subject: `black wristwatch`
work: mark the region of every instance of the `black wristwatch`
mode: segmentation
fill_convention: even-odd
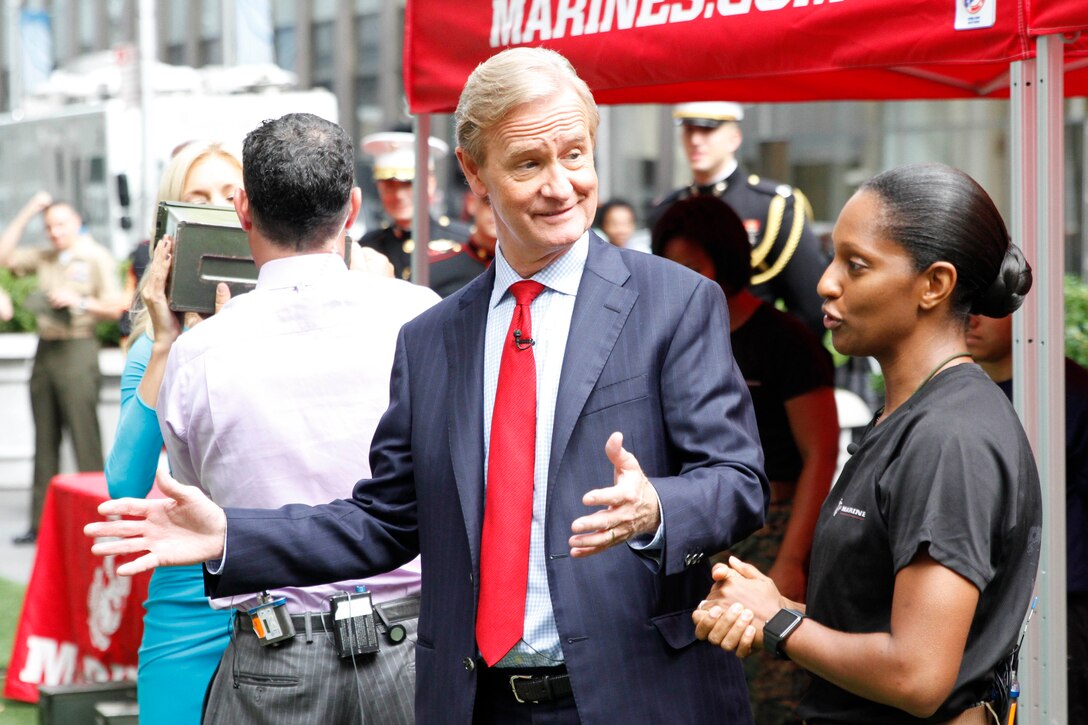
[[[782,645],[789,636],[800,624],[805,617],[804,613],[791,609],[783,608],[766,623],[763,629],[763,649],[779,659],[789,659],[788,655],[782,650]]]

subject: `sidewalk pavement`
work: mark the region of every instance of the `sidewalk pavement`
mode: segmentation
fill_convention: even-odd
[[[0,489],[0,578],[24,584],[28,583],[33,565],[36,549],[33,545],[14,546],[11,539],[26,532],[31,492],[27,489]]]

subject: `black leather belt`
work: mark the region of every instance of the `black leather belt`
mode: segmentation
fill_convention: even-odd
[[[309,631],[327,632],[332,633],[334,626],[333,618],[331,612],[309,612],[311,613],[291,614],[290,616],[295,628],[296,636],[304,634]],[[401,621],[418,618],[419,595],[415,595],[377,604],[376,607],[393,607],[400,606],[411,611],[404,612],[404,618],[396,621]],[[241,610],[235,613],[235,622],[241,631],[252,632],[253,628],[250,616]],[[379,617],[377,624],[379,631],[385,631],[386,627]],[[306,623],[307,615],[310,620],[310,629],[307,630]]]
[[[333,621],[331,613],[327,612],[321,613],[313,612],[309,614],[312,630],[331,632],[333,628]],[[240,630],[249,632],[253,631],[251,618],[245,612],[237,612],[235,618],[236,623]],[[307,614],[291,614],[291,619],[295,627],[296,635],[305,633]]]
[[[572,688],[565,666],[521,670],[514,668],[484,668],[481,674],[498,696],[504,693],[512,696],[515,701],[522,704],[531,704],[552,701],[571,696]]]

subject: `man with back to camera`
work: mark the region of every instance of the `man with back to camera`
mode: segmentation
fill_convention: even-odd
[[[411,256],[414,248],[413,231],[415,164],[414,134],[394,131],[371,134],[363,139],[362,150],[374,157],[373,174],[384,213],[390,220],[380,228],[368,232],[358,241],[361,246],[375,249],[385,255],[393,265],[395,277],[408,280],[411,275]],[[432,215],[430,221],[431,238],[428,251],[442,254],[460,246],[468,239],[468,229],[443,215],[438,217]],[[434,170],[434,161],[448,154],[448,146],[439,139],[431,137],[428,141],[430,150],[428,179],[428,199],[434,199],[437,182]]]
[[[30,381],[31,408],[35,427],[34,473],[28,531],[12,540],[16,544],[34,544],[49,483],[60,470],[60,448],[63,430],[69,430],[79,471],[100,471],[104,468],[97,407],[100,383],[98,359],[99,345],[94,333],[97,322],[116,320],[127,304],[121,290],[117,264],[107,249],[85,234],[81,217],[69,203],[54,200],[43,190],[33,196],[0,235],[0,266],[21,274],[38,274],[38,290],[27,299],[27,306],[35,313],[39,340]],[[17,247],[28,223],[40,213],[51,245],[49,249]]]
[[[1065,364],[1066,478],[1066,515],[1067,633],[1068,723],[1088,723],[1088,371],[1066,356]],[[994,318],[971,314],[966,340],[968,348],[975,360],[1011,400],[1013,384],[1012,341],[1012,317]]]
[[[157,409],[173,472],[180,480],[199,485],[220,505],[278,506],[289,503],[319,503],[350,494],[352,477],[369,472],[366,460],[375,427],[388,402],[388,378],[400,326],[439,300],[431,290],[368,273],[349,273],[343,259],[342,236],[358,214],[362,194],[354,184],[353,144],[341,127],[310,114],[291,114],[263,123],[247,136],[243,149],[244,187],[235,192],[235,207],[260,273],[255,290],[230,301],[218,314],[179,337],[170,354]],[[360,581],[342,581],[326,586],[272,589],[268,596],[283,603],[296,633],[262,615],[256,590],[213,601],[213,607],[235,609],[233,636],[209,689],[204,721],[216,723],[267,723],[288,717],[291,721],[413,723],[414,653],[410,642],[381,641],[377,652],[338,657],[330,598],[364,585],[370,605],[401,609],[403,617],[418,609],[419,560]],[[401,625],[414,636],[414,615]]]
[[[650,214],[651,230],[667,208],[677,200],[703,194],[711,194],[725,201],[742,219],[752,245],[752,293],[773,305],[780,298],[788,310],[802,320],[821,340],[824,336],[822,302],[815,289],[828,261],[808,223],[808,203],[800,190],[747,172],[736,157],[742,139],[743,107],[734,102],[686,102],[676,106],[673,115],[681,129],[681,141],[692,172],[692,183],[671,193],[656,203]]]
[[[159,564],[212,560],[208,587],[216,596],[288,582],[309,583],[390,566],[422,552],[423,584],[416,657],[418,722],[471,723],[752,722],[739,661],[695,642],[691,616],[711,578],[707,558],[760,527],[768,492],[750,399],[731,356],[723,294],[716,284],[664,259],[616,248],[589,232],[598,196],[592,149],[599,117],[589,90],[562,55],[540,48],[516,48],[494,55],[470,75],[457,109],[458,156],[473,194],[489,198],[497,221],[498,254],[486,273],[403,328],[398,344],[389,403],[370,450],[374,478],[358,482],[352,499],[315,507],[287,507],[277,512],[233,509],[226,515],[191,488],[164,482],[172,502],[124,500],[102,505],[100,512],[146,518],[90,524],[86,534],[136,537],[95,544],[98,553],[151,551],[120,571],[126,575]]]

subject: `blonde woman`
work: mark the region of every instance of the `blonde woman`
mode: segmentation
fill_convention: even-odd
[[[229,639],[229,612],[211,610],[204,595],[200,566],[161,567],[153,574],[145,606],[144,635],[139,652],[138,685],[140,720],[142,725],[200,723],[204,693]],[[166,301],[165,283],[173,251],[173,241],[165,236],[155,247],[151,263],[140,286],[140,300],[133,312],[133,329],[121,386],[121,411],[115,443],[104,468],[112,497],[144,497],[152,488],[163,442],[155,409],[168,353],[182,328]],[[242,184],[241,162],[216,142],[190,142],[176,154],[165,169],[157,199],[229,206],[235,190]],[[217,292],[217,308],[230,296],[224,285]]]

